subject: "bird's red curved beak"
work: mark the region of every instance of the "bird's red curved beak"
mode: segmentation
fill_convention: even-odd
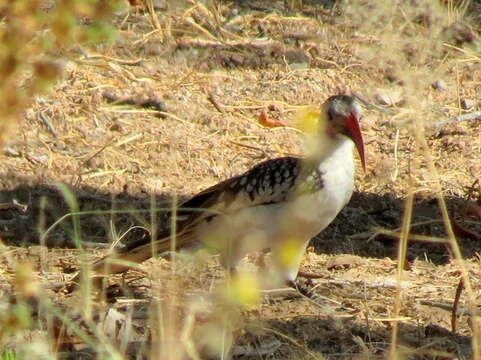
[[[359,124],[358,118],[356,114],[351,114],[348,118],[347,124],[346,125],[348,129],[351,136],[350,136],[353,141],[354,142],[360,157],[360,158],[364,172],[366,172],[365,155],[363,138]]]

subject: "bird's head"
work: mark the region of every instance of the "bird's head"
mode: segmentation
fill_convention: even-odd
[[[360,157],[363,169],[365,172],[365,156],[363,139],[359,124],[359,121],[361,117],[361,108],[357,102],[352,97],[344,95],[336,95],[328,98],[321,106],[320,120],[319,123],[325,126],[319,126],[319,131],[324,131],[328,136],[333,137],[339,136],[339,134],[345,135],[353,141],[356,147]]]
[[[340,136],[345,136],[352,140],[356,147],[359,154],[363,169],[365,172],[365,156],[363,139],[359,124],[361,116],[361,108],[354,98],[346,95],[335,95],[330,97],[319,107],[310,106],[302,107],[293,118],[290,122],[291,126],[299,130],[308,135],[307,140],[307,144],[313,153],[321,153],[326,151],[324,139],[328,137],[335,139]],[[280,126],[287,126],[284,123]]]

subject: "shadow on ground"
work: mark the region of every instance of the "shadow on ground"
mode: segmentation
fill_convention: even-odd
[[[59,218],[73,211],[65,199],[65,194],[54,185],[40,184],[36,185],[26,184],[25,178],[14,179],[8,174],[10,184],[21,184],[9,190],[0,190],[0,235],[6,244],[18,246],[26,246],[44,244],[49,247],[75,248],[72,217],[67,217],[52,229],[47,236],[41,237]],[[394,230],[401,226],[404,200],[390,194],[381,196],[376,194],[356,192],[348,205],[331,225],[311,243],[318,253],[335,254],[352,254],[367,257],[381,258],[386,257],[397,258],[397,241],[395,237],[382,235],[372,236],[375,228]],[[104,246],[121,236],[124,244],[137,240],[148,235],[152,225],[151,209],[155,208],[158,212],[153,222],[160,225],[162,210],[171,208],[171,194],[140,194],[136,196],[126,193],[103,193],[93,188],[68,186],[68,191],[73,194],[79,211],[91,213],[79,216],[81,238],[89,247]],[[413,228],[413,233],[441,237],[446,235],[436,199],[421,199],[414,202],[413,223],[424,223]],[[450,254],[445,244],[411,241],[408,252],[408,260],[420,257],[441,265],[450,259]],[[468,258],[473,256],[479,248],[479,242],[471,236],[458,238],[464,257]],[[459,198],[446,198],[448,208],[452,214],[459,214],[467,200]],[[469,225],[472,231],[481,232],[479,225]]]
[[[338,319],[332,318],[322,319],[314,317],[304,317],[286,321],[282,320],[270,320],[266,325],[283,333],[288,331],[296,342],[305,343],[303,335],[307,333],[311,335],[307,342],[308,349],[314,353],[329,354],[330,357],[335,358],[337,353],[340,357],[358,356],[363,353],[366,358],[381,356],[386,356],[389,349],[391,330],[389,325],[383,329],[379,327],[375,329],[347,319]],[[398,343],[401,347],[399,352],[405,351],[405,357],[420,359],[436,357],[436,351],[454,354],[461,357],[468,358],[471,350],[471,337],[457,334],[433,324],[415,326],[405,323],[399,323]],[[286,358],[292,358],[292,354],[285,353]],[[440,339],[444,345],[439,346]],[[291,347],[287,350],[292,352]],[[319,334],[313,337],[312,334]]]
[[[79,218],[81,239],[90,247],[97,245],[101,247],[113,242],[121,235],[124,243],[136,240],[141,236],[149,236],[149,230],[152,226],[151,209],[156,209],[158,215],[155,220],[160,220],[162,209],[170,206],[170,196],[166,194],[132,196],[126,193],[113,194],[100,192],[94,188],[65,186],[63,190],[55,184],[26,185],[25,178],[12,179],[9,173],[11,183],[21,184],[10,190],[0,190],[0,204],[4,204],[0,210],[0,235],[6,244],[18,246],[26,246],[43,244],[48,247],[71,248],[76,248],[73,221],[72,216],[68,216],[51,228],[53,224],[66,215],[73,212],[72,203],[66,202],[66,196],[73,195],[73,204],[81,214]],[[48,228],[48,235],[44,235]]]
[[[276,358],[297,358],[308,351],[342,357],[364,353],[370,356],[384,356],[389,350],[391,327],[389,322],[371,327],[360,320],[358,316],[341,318],[313,315],[300,315],[276,318],[275,310],[262,320],[264,329],[272,329],[274,333],[288,334],[290,340],[283,339],[279,348],[275,350]],[[390,257],[395,259],[397,254],[397,239],[379,236],[372,238],[368,232],[377,226],[392,230],[397,229],[401,224],[404,204],[404,200],[390,194],[382,196],[356,192],[350,203],[330,226],[312,242],[317,252],[331,254],[349,254],[377,258]],[[150,235],[148,230],[152,223],[150,211],[153,202],[159,207],[168,208],[172,194],[157,194],[153,197],[148,194],[133,195],[125,193],[102,193],[91,187],[69,187],[69,191],[74,195],[79,210],[84,212],[101,210],[106,212],[79,216],[81,238],[91,246],[107,246],[119,235],[126,233],[122,242],[128,243]],[[35,179],[15,178],[9,174],[3,177],[3,187],[8,188],[10,184],[24,184],[11,186],[11,190],[0,190],[0,234],[4,242],[10,245],[23,246],[38,245],[41,240],[41,234],[59,219],[72,211],[64,195],[55,185],[34,184]],[[399,321],[399,344],[404,345],[407,352],[421,349],[428,351],[407,353],[410,358],[430,358],[430,351],[441,351],[467,358],[471,347],[470,337],[451,332],[436,324],[434,318],[432,323],[421,323],[417,326]],[[416,226],[413,231],[419,234],[445,236],[437,201],[420,199],[415,202],[413,223],[424,222],[423,226]],[[442,244],[411,242],[407,255],[412,259],[418,257],[426,258],[436,263],[445,263],[450,257],[447,247]],[[49,247],[75,248],[72,217],[64,220],[45,237],[44,244]],[[470,239],[459,238],[464,257],[472,257],[478,249],[478,243]],[[247,332],[238,341],[252,344],[269,342],[263,338],[269,334],[262,334]],[[459,198],[450,198],[446,201],[451,212],[460,212],[467,200]],[[259,358],[258,355],[248,355],[234,358]],[[154,221],[160,223],[161,214],[160,210]],[[282,308],[289,306],[297,307],[296,303],[289,305],[284,302]],[[293,341],[303,347],[291,346]]]
[[[284,359],[296,359],[317,358],[317,354],[328,354],[327,358],[333,359],[340,358],[385,358],[390,351],[391,331],[390,326],[374,329],[347,318],[320,318],[316,316],[301,316],[294,319],[281,320],[279,319],[264,321],[261,329],[255,333],[248,332],[238,338],[229,358],[246,360],[263,358]],[[471,337],[455,333],[433,324],[415,326],[407,323],[400,323],[398,330],[398,354],[400,358],[421,359],[445,359],[454,357],[468,359],[471,355]],[[139,342],[133,342],[128,344],[126,351],[127,358],[137,359],[141,358],[148,359],[149,355],[144,353],[152,345]],[[72,351],[68,353],[69,359],[96,359],[96,350],[88,348],[80,352]],[[281,344],[269,330],[274,328],[277,333],[289,334],[289,340]],[[268,346],[274,346],[275,349],[267,350]],[[291,346],[293,342],[299,346]]]

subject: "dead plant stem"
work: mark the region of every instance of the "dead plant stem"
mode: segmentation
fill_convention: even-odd
[[[400,314],[402,298],[402,277],[404,268],[411,223],[414,199],[414,189],[412,183],[410,183],[409,191],[406,200],[399,246],[398,249],[397,283],[397,288],[394,306],[394,313],[392,317],[398,318]],[[392,326],[391,340],[389,358],[392,359],[397,359],[397,350],[398,328],[398,321],[394,321]]]

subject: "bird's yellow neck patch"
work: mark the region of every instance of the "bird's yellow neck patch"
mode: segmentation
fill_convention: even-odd
[[[314,135],[324,131],[327,126],[327,122],[326,115],[318,107],[312,106],[306,106],[297,112],[292,120],[293,124],[292,125],[307,134],[310,134]]]

